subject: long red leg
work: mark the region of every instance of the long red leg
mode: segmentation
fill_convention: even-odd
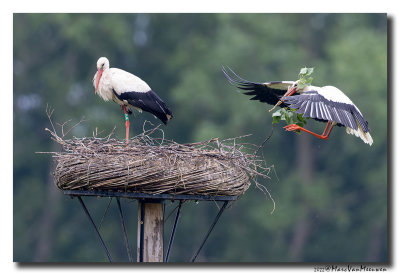
[[[308,133],[313,135],[318,138],[325,140],[327,140],[334,126],[334,124],[333,123],[329,121],[326,126],[324,131],[323,134],[320,135],[303,128],[295,124],[291,124],[284,127],[287,131],[293,131],[300,130]]]
[[[127,106],[122,106],[123,112],[124,110],[124,115],[126,122],[125,124],[126,128],[126,142],[128,145],[129,139],[129,120],[128,113],[126,107]]]
[[[326,138],[327,140],[334,126],[334,124],[332,124],[326,136]]]
[[[322,135],[323,137],[325,135],[327,131],[329,126],[331,125],[331,121],[329,121],[326,126],[324,131]]]

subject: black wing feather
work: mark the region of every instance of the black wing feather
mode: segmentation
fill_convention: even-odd
[[[320,106],[319,102],[316,102],[315,105],[316,113],[316,117],[319,117],[324,118],[322,112],[320,108]]]
[[[364,132],[369,132],[370,130],[368,123],[362,116],[361,114],[355,106],[350,104],[332,101],[327,99],[315,91],[310,91],[297,95],[283,98],[290,108],[296,109],[296,113],[302,113],[306,117],[310,117],[319,121],[332,121],[336,122],[338,126],[345,126],[357,130],[359,124]]]
[[[364,132],[370,132],[370,129],[368,123],[363,117],[359,111],[358,111],[355,107],[353,111],[352,109],[352,113],[356,118],[358,122],[359,122],[361,127]]]
[[[225,76],[228,80],[230,84],[240,89],[248,91],[242,93],[246,95],[253,96],[250,100],[257,100],[268,104],[273,105],[277,104],[281,97],[285,94],[286,90],[276,89],[269,87],[263,83],[253,82],[248,81],[244,79],[239,76],[228,67],[228,69],[232,75],[232,77],[223,67],[222,70]],[[287,103],[282,103],[279,107],[287,107]],[[277,84],[282,82],[276,81],[271,83]]]
[[[291,108],[295,109],[299,109],[302,105],[304,103],[300,101],[298,102],[292,104],[294,105],[291,105]]]
[[[126,100],[129,104],[133,106],[141,109],[152,114],[161,120],[165,124],[167,124],[168,120],[173,117],[172,111],[168,107],[155,92],[151,90],[147,92],[133,92],[135,91],[121,93],[119,96],[113,88],[113,91],[117,98],[122,101]]]
[[[307,102],[306,101],[302,101],[304,102],[301,102],[301,104],[300,108],[297,109],[296,113],[303,114],[304,114],[306,106],[307,106]]]
[[[311,103],[310,101],[306,101],[305,109],[304,114],[304,116],[309,117],[310,117]]]

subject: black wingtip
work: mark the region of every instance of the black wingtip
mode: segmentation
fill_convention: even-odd
[[[229,71],[229,72],[226,70],[224,66],[222,66],[222,71],[228,80],[230,84],[240,89],[247,90],[252,90],[254,89],[254,85],[263,85],[262,83],[252,82],[244,79],[238,75],[228,66],[226,66]]]
[[[162,121],[166,126],[168,122],[168,121],[172,119],[174,117],[171,111],[168,109],[167,114],[163,117]]]
[[[225,76],[228,80],[230,83],[230,84],[234,85],[233,82],[232,78],[231,77],[226,70],[224,66],[222,66],[222,72],[223,72]],[[228,68],[230,69],[229,66]]]
[[[172,119],[174,117],[171,110],[169,108],[164,102],[159,102],[159,107],[161,108],[162,112],[153,113],[153,115],[154,115],[158,118],[166,125],[167,125],[168,121]]]

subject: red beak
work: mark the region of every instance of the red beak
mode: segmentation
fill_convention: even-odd
[[[288,90],[283,96],[284,97],[289,96],[296,92],[296,87],[292,87],[289,89]]]
[[[296,88],[297,87],[289,87],[287,91],[282,97],[283,98],[291,95],[297,91]],[[285,99],[281,99],[268,111],[270,112],[276,107],[280,105],[284,100]]]
[[[287,92],[281,97],[283,98],[289,96],[296,92],[296,87],[293,87],[289,88]],[[277,106],[279,106],[284,100],[281,99],[276,105]]]
[[[98,88],[99,82],[101,78],[103,71],[103,69],[98,69],[96,82],[95,93],[96,95]]]

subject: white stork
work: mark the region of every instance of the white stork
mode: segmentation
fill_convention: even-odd
[[[298,87],[298,81],[277,81],[262,83],[251,82],[243,79],[236,74],[229,68],[228,68],[233,75],[232,77],[223,67],[223,72],[231,84],[243,90],[247,90],[244,94],[252,96],[251,100],[257,100],[268,104],[296,109],[296,113],[303,114],[303,117],[308,117],[318,121],[327,122],[324,132],[321,135],[314,133],[295,124],[291,124],[284,127],[287,131],[293,131],[300,130],[311,134],[321,139],[327,140],[334,126],[345,126],[347,134],[352,134],[360,138],[367,144],[372,145],[373,141],[368,124],[355,104],[341,91],[337,88],[332,86],[316,87],[318,86],[305,86],[302,88]]]
[[[156,93],[150,88],[148,84],[138,77],[126,71],[116,68],[109,68],[109,60],[105,57],[100,57],[97,62],[97,71],[93,79],[93,84],[95,88],[95,94],[98,93],[98,95],[106,101],[112,100],[120,105],[124,112],[126,123],[126,141],[128,144],[129,136],[129,121],[128,114],[133,113],[128,107],[133,107],[141,112],[142,110],[150,113],[157,117],[165,124],[173,117],[172,112]]]

